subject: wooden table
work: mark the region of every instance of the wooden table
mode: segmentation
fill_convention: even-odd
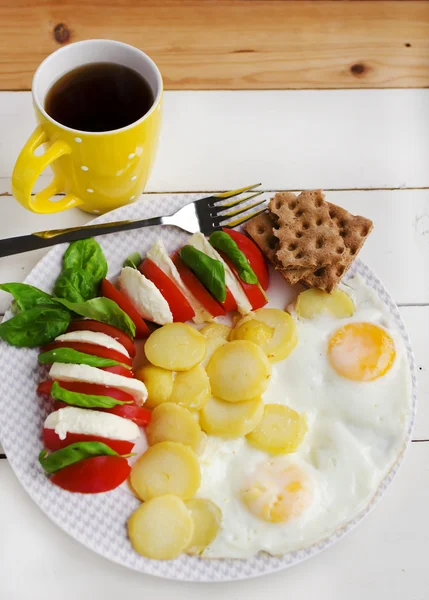
[[[128,571],[93,554],[55,527],[27,496],[13,474],[6,459],[0,461],[0,598],[5,600],[38,599],[84,600],[88,599],[117,600],[118,596],[184,600],[224,598],[230,600],[302,598],[325,600],[424,600],[428,599],[429,573],[427,566],[429,532],[429,90],[403,90],[166,92],[165,119],[158,159],[145,198],[155,203],[157,193],[230,189],[261,180],[266,191],[323,187],[329,200],[373,219],[376,226],[362,252],[362,258],[380,276],[396,300],[411,334],[418,363],[420,386],[420,403],[414,439],[396,479],[381,502],[357,529],[335,546],[311,560],[287,571],[252,581],[213,585],[171,583]],[[68,226],[86,222],[89,216],[76,210],[48,217],[34,215],[21,208],[10,195],[10,177],[16,155],[34,125],[29,92],[1,92],[0,99],[0,189],[1,202],[0,237],[6,237],[55,226]],[[0,260],[0,281],[22,280],[44,253],[40,251]],[[8,305],[4,294],[0,299],[0,311]]]

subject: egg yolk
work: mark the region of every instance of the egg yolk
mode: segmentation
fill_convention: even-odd
[[[391,337],[380,327],[371,323],[350,323],[335,331],[329,341],[328,352],[329,362],[338,374],[346,378],[356,381],[372,381],[384,375],[391,367],[396,355],[394,343]]]
[[[248,510],[257,517],[271,523],[287,522],[301,515],[313,501],[313,490],[310,478],[300,467],[285,462],[283,458],[277,458],[260,465],[249,479],[246,486],[241,490],[241,497]]]

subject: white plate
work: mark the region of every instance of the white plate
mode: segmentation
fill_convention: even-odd
[[[95,495],[71,494],[51,484],[39,466],[37,458],[42,447],[41,434],[46,411],[35,391],[40,378],[36,349],[17,349],[1,343],[0,368],[2,375],[0,385],[0,406],[1,410],[0,431],[1,440],[10,463],[19,480],[31,497],[56,524],[78,541],[106,558],[138,571],[170,579],[186,581],[225,581],[249,578],[273,572],[298,563],[326,548],[349,532],[375,504],[390,484],[402,459],[402,454],[393,468],[381,483],[369,506],[352,520],[329,537],[303,549],[278,557],[261,554],[247,560],[207,560],[185,556],[169,561],[156,561],[143,558],[134,552],[126,536],[126,520],[139,504],[138,500],[121,488],[105,494]],[[126,256],[137,250],[144,253],[156,239],[161,237],[171,252],[185,242],[187,235],[177,229],[168,227],[157,227],[99,237],[109,265],[109,278],[117,275]],[[356,260],[348,276],[359,273],[389,309],[404,340],[411,371],[412,387],[412,412],[407,433],[407,445],[410,440],[414,422],[417,397],[416,366],[409,338],[397,307],[380,281],[364,264]],[[153,202],[145,201],[130,205],[96,219],[93,223],[114,220],[139,218],[171,213],[182,205],[194,199],[195,195],[164,195],[155,197]],[[25,281],[50,292],[61,267],[62,256],[67,245],[63,244],[55,247],[40,261]]]

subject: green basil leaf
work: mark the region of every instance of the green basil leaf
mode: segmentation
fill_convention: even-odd
[[[142,257],[139,252],[135,252],[131,254],[124,260],[123,267],[129,267],[137,269],[140,264],[142,261]]]
[[[226,289],[224,265],[218,260],[212,258],[200,251],[190,245],[186,245],[180,250],[179,254],[184,263],[193,271],[200,281],[219,302],[224,302],[226,298]]]
[[[57,348],[40,353],[38,357],[39,364],[51,364],[56,362],[63,363],[82,364],[97,367],[107,367],[121,365],[129,369],[129,366],[114,360],[87,354],[70,348]]]
[[[126,313],[113,301],[104,297],[97,297],[82,303],[77,303],[71,302],[65,299],[57,298],[55,299],[71,311],[77,314],[85,317],[112,325],[122,330],[134,339],[136,327],[134,323]]]
[[[35,306],[18,314],[0,325],[0,337],[8,343],[14,346],[23,347],[33,347],[42,346],[48,343],[66,331],[71,319],[70,311],[58,306]]]
[[[132,401],[122,401],[106,396],[85,394],[67,390],[61,387],[59,383],[55,381],[52,386],[50,394],[53,399],[64,402],[70,405],[85,408],[111,408],[117,405],[132,404]]]
[[[38,305],[44,305],[55,304],[55,302],[49,294],[37,288],[27,284],[21,283],[5,283],[0,285],[0,289],[13,295],[14,301],[14,306],[19,310],[26,310],[34,307]]]
[[[89,273],[80,268],[65,268],[60,274],[56,281],[54,289],[54,293],[56,297],[65,299],[71,302],[84,302],[95,297],[98,292],[99,283],[93,279]]]
[[[63,259],[63,269],[80,269],[86,271],[96,283],[100,283],[102,279],[106,276],[108,269],[107,261],[99,244],[94,238],[86,238],[88,239],[79,240],[71,243],[65,253]]]
[[[229,258],[236,268],[240,279],[246,283],[251,284],[259,284],[258,279],[250,265],[245,255],[238,247],[235,241],[226,233],[222,231],[216,231],[210,235],[209,240],[213,247],[225,253]]]
[[[49,454],[44,448],[39,455],[39,461],[44,470],[48,473],[52,474],[66,467],[88,458],[100,456],[118,456],[118,453],[105,444],[100,442],[78,442],[67,446]]]

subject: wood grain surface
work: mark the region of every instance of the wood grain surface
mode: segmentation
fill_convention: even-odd
[[[51,52],[67,43],[90,38],[112,38],[135,45],[150,54],[161,68],[167,89],[274,89],[309,88],[410,87],[429,87],[429,1],[388,1],[244,0],[139,0],[36,0],[0,0],[0,90],[24,90],[30,88],[32,75],[40,62]]]

